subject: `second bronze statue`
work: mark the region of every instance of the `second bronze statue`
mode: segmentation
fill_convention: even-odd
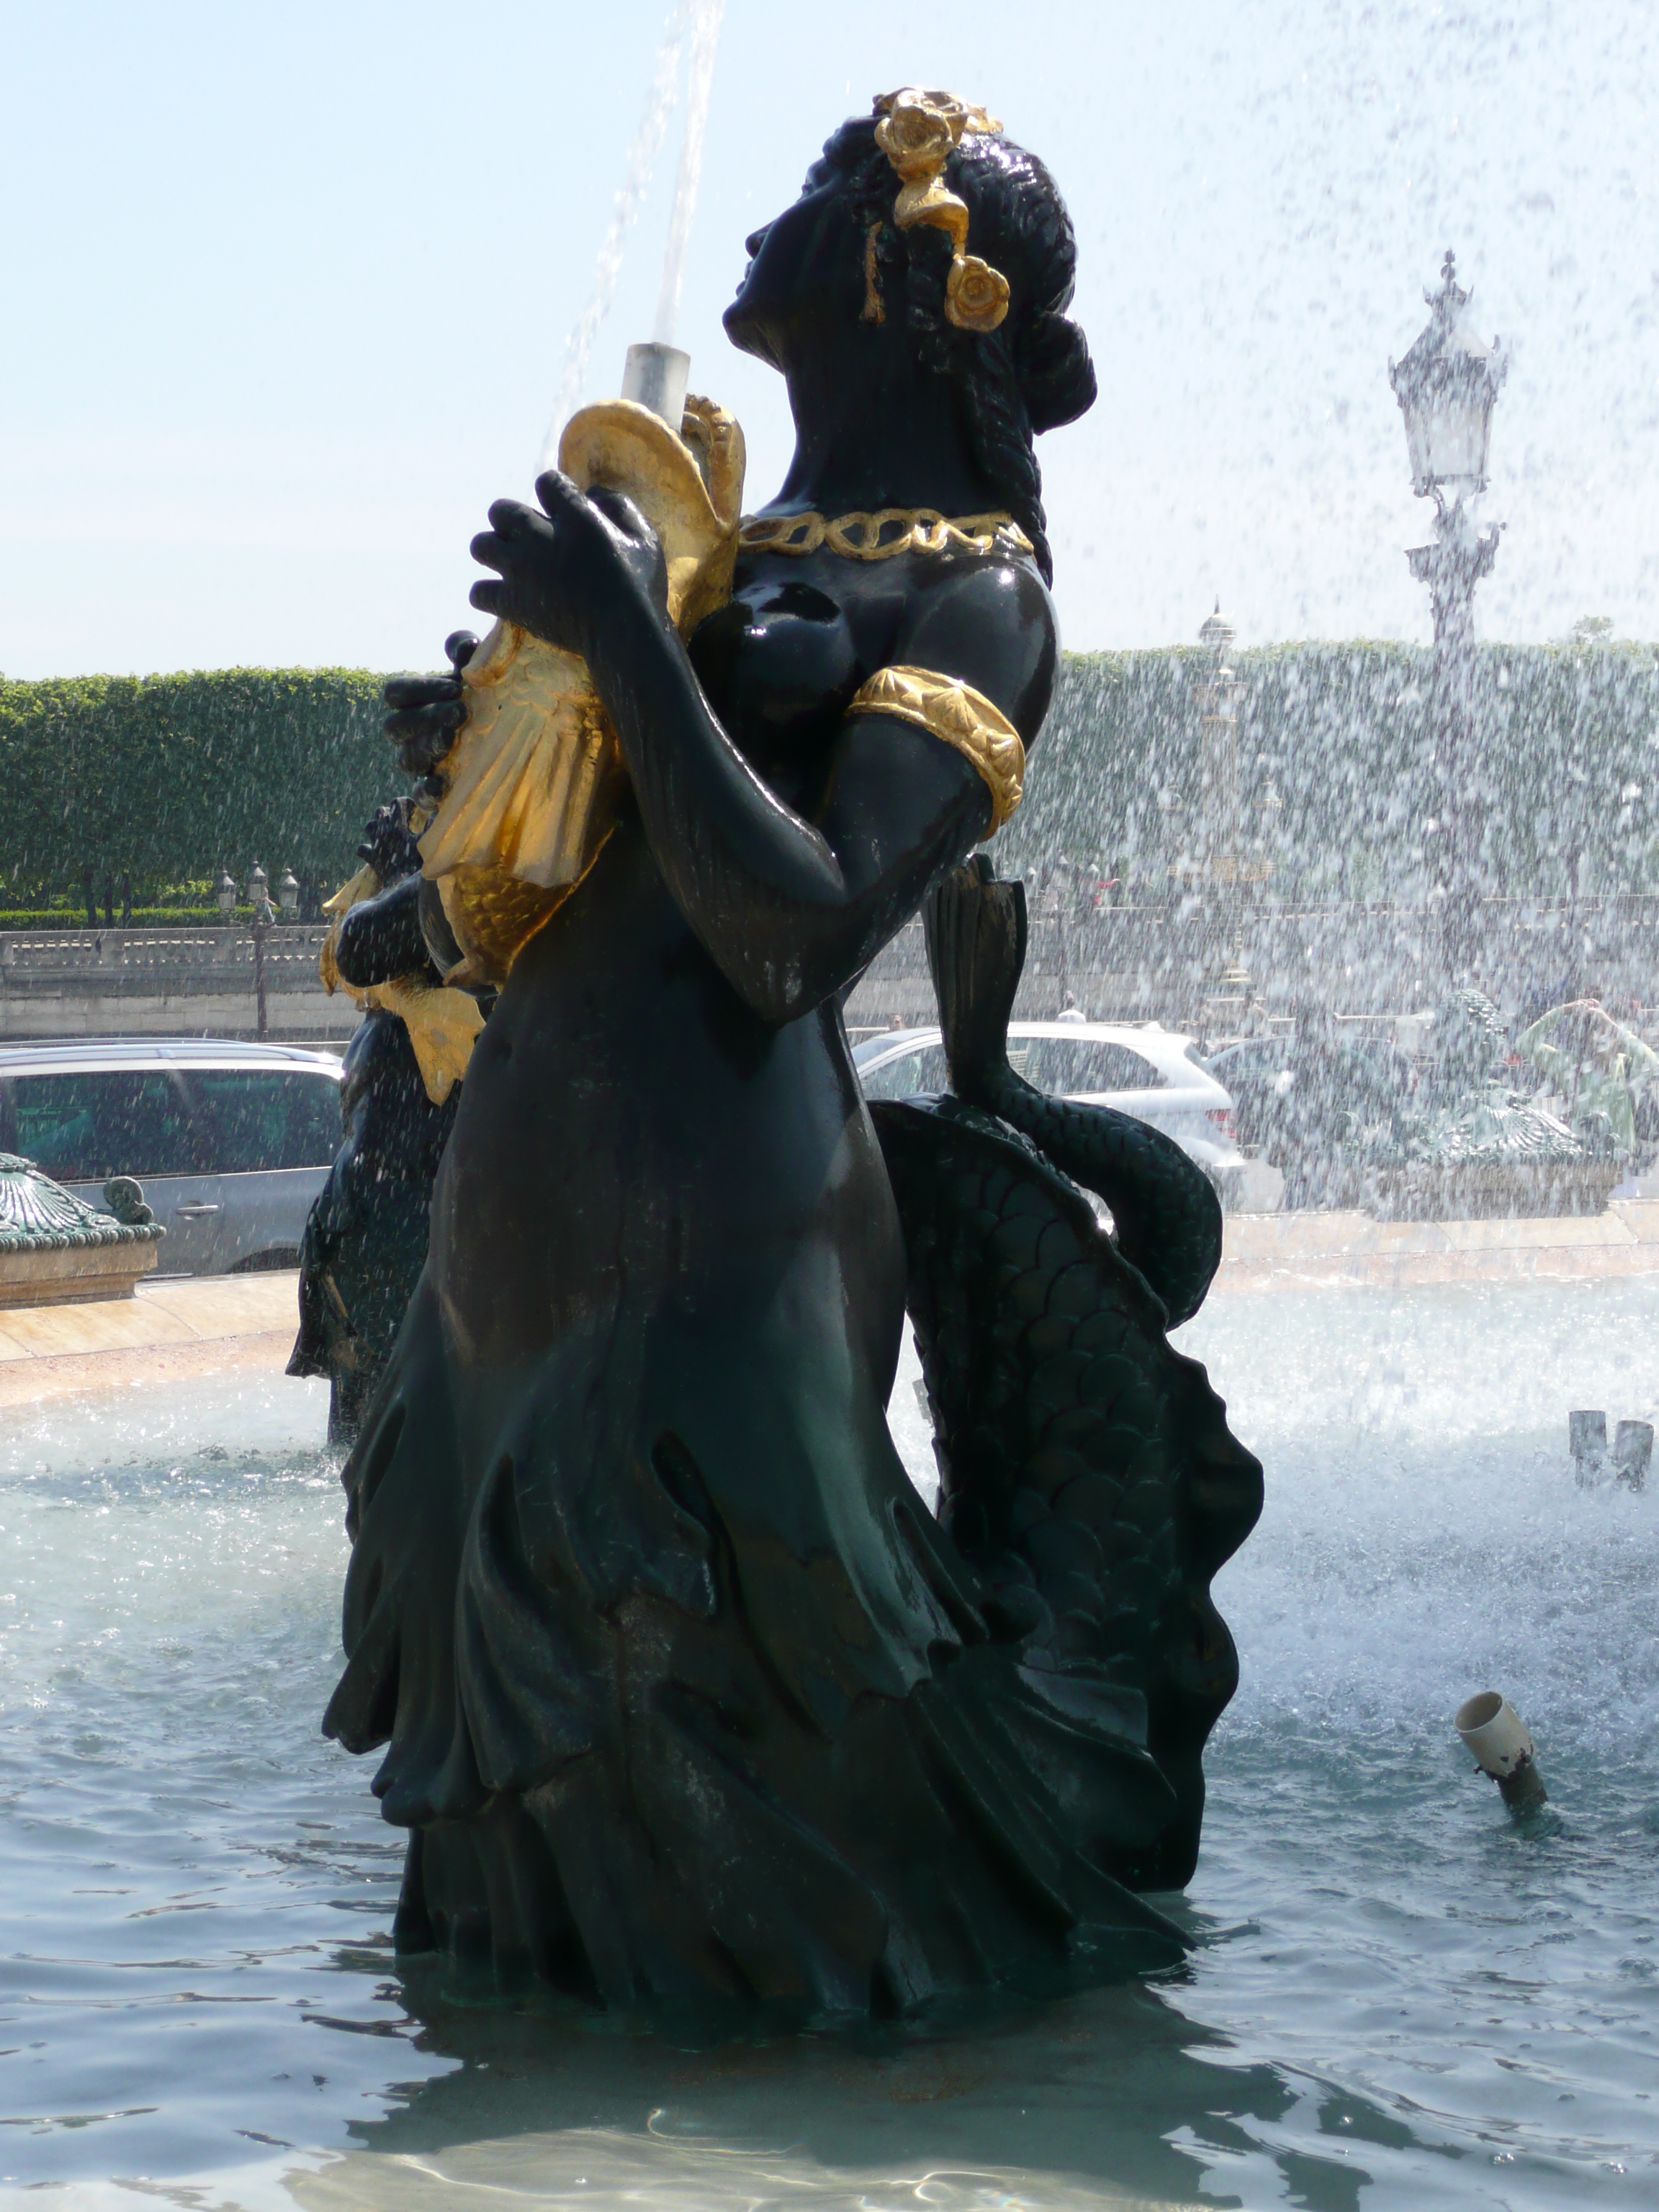
[[[1053,180],[979,107],[910,88],[836,132],[792,206],[754,237],[727,331],[786,377],[798,446],[781,493],[736,535],[729,588],[684,635],[660,534],[614,480],[544,477],[536,507],[498,501],[474,551],[493,574],[472,595],[485,613],[583,664],[619,766],[606,834],[512,957],[472,1060],[433,1199],[430,1255],[344,1475],[351,1539],[343,1674],[325,1725],[350,1750],[382,1753],[374,1788],[410,1841],[396,1936],[621,2008],[809,2019],[905,2013],[975,1989],[1173,1959],[1183,1939],[1140,1892],[1183,1881],[1198,1847],[1203,1744],[1236,1671],[1207,1583],[1260,1509],[1260,1468],[1231,1438],[1201,1371],[1166,1345],[1169,1318],[1201,1297],[1218,1247],[1208,1188],[1140,1131],[1023,1096],[1000,1049],[1024,945],[1018,914],[969,855],[1016,806],[1054,682],[1057,642],[1035,438],[1091,404],[1095,376],[1069,307],[1075,245]],[[851,1066],[840,1002],[865,965],[942,884],[930,920],[957,1100],[868,1115]],[[922,1506],[885,1424],[908,1298],[939,1428],[944,1517]],[[402,682],[388,727],[440,793],[468,703],[460,678]],[[457,970],[456,902],[422,897],[438,967]],[[1079,1181],[1112,1206],[1118,1241],[1098,1231]],[[356,955],[349,918],[336,956],[349,982]]]

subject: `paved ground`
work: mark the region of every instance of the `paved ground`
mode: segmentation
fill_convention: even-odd
[[[297,1273],[291,1272],[145,1282],[131,1298],[95,1303],[0,1310],[0,1408],[127,1384],[252,1368],[280,1372],[288,1359],[297,1327]]]
[[[1252,1291],[1319,1284],[1370,1285],[1401,1289],[1431,1284],[1594,1279],[1659,1273],[1659,1201],[1639,1199],[1615,1201],[1595,1217],[1380,1224],[1358,1211],[1231,1217],[1226,1223],[1223,1261],[1215,1291]]]
[[[1659,1200],[1614,1201],[1604,1214],[1583,1218],[1407,1224],[1379,1224],[1359,1212],[1229,1217],[1216,1295],[1322,1285],[1407,1289],[1431,1284],[1595,1279],[1659,1273]],[[298,1326],[295,1273],[149,1281],[131,1298],[91,1304],[0,1310],[0,1408],[128,1384],[246,1369],[281,1372]]]

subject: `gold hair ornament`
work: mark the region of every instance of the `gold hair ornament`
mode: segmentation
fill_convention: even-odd
[[[921,224],[944,228],[951,242],[952,259],[946,286],[945,317],[954,326],[983,334],[997,329],[1007,313],[1011,291],[1005,276],[965,249],[970,213],[965,202],[945,188],[941,177],[946,161],[966,135],[1000,135],[1002,125],[982,107],[965,103],[945,91],[910,87],[877,98],[875,140],[902,180],[892,217],[901,229]],[[872,272],[873,255],[866,250],[866,319],[882,320]]]
[[[981,775],[992,796],[992,818],[985,837],[994,835],[1012,816],[1021,799],[1026,750],[1018,731],[991,700],[971,686],[957,679],[920,667],[893,665],[878,671],[859,690],[848,706],[848,714],[883,714],[915,724],[962,753]]]
[[[813,511],[788,515],[745,518],[739,527],[738,544],[742,551],[806,556],[824,549],[842,556],[867,562],[884,560],[905,553],[941,554],[952,551],[1030,556],[1031,541],[1006,511],[949,519],[933,508],[886,508],[878,511],[857,511],[830,519]]]

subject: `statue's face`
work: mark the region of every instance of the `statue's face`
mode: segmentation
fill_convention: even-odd
[[[854,222],[846,174],[822,158],[810,168],[798,201],[745,241],[750,259],[735,299],[723,318],[726,331],[738,347],[786,372],[796,348],[828,326],[855,325],[864,301],[863,240]]]

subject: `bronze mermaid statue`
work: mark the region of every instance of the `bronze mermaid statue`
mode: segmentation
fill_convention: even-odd
[[[304,1227],[300,1255],[300,1327],[286,1372],[330,1380],[329,1441],[351,1443],[380,1378],[428,1252],[430,1200],[439,1164],[459,1104],[459,1086],[483,1016],[471,994],[444,990],[419,926],[417,897],[422,860],[416,836],[432,811],[418,796],[377,809],[356,850],[362,866],[325,906],[333,922],[319,960],[322,980],[331,995],[340,984],[334,953],[348,915],[353,920],[356,990],[362,1017],[345,1050],[341,1085],[342,1144]]]
[[[324,1724],[350,1751],[382,1753],[374,1789],[410,1839],[395,1939],[634,2011],[801,2019],[892,2015],[997,1985],[1173,1960],[1183,1936],[1141,1892],[1180,1885],[1197,1854],[1203,1742],[1237,1676],[1207,1584],[1260,1510],[1261,1478],[1199,1369],[1165,1340],[1214,1272],[1220,1224],[1203,1178],[1150,1131],[1025,1093],[1001,1048],[1024,948],[1024,904],[969,856],[1011,813],[1050,699],[1059,650],[1034,435],[1076,418],[1096,396],[1086,341],[1069,316],[1075,240],[1048,173],[979,108],[910,88],[833,135],[793,206],[754,236],[727,333],[786,377],[798,445],[781,494],[738,529],[719,412],[691,404],[665,470],[694,451],[715,523],[693,550],[589,441],[537,484],[538,508],[500,501],[473,551],[494,574],[471,593],[498,629],[467,670],[390,686],[388,730],[441,800],[417,903],[440,973],[500,978],[437,1177],[427,1262],[349,1463],[345,1668]],[[874,954],[926,904],[954,1095],[866,1110],[851,1063],[841,1005]],[[555,720],[594,772],[601,817],[530,807],[536,769],[517,737],[477,750],[481,673],[529,666],[538,653],[567,668]],[[885,1424],[908,1300],[938,1426],[942,1511],[925,1508]],[[335,957],[349,982],[361,954],[349,915]],[[483,823],[516,824],[489,858]]]

